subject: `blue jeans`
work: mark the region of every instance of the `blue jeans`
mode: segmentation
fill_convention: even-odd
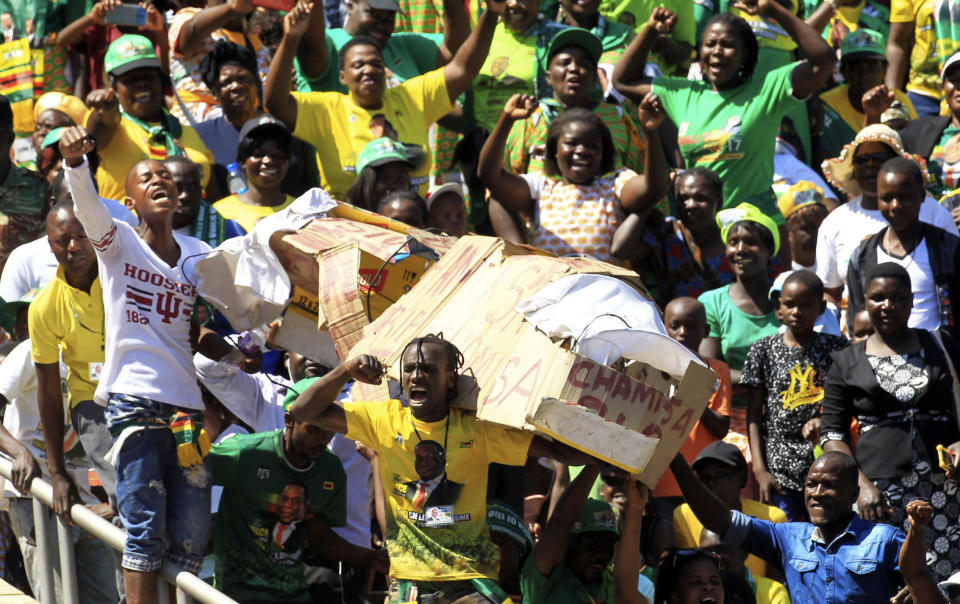
[[[940,100],[935,98],[909,91],[908,90],[907,94],[914,107],[919,117],[936,116],[940,115]]]
[[[188,468],[179,465],[174,437],[169,428],[148,427],[129,435],[122,445],[116,460],[117,493],[118,511],[128,532],[121,563],[124,569],[145,572],[158,570],[164,558],[170,559],[190,572],[197,573],[201,568],[203,554],[209,539],[211,470],[208,462]],[[127,422],[132,418],[170,418],[179,409],[173,406],[129,395],[112,394],[106,414],[109,428]]]

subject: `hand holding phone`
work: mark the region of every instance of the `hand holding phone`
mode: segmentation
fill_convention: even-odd
[[[145,8],[141,6],[133,4],[123,4],[112,8],[108,8],[104,14],[104,19],[105,23],[121,26],[137,27],[141,27],[145,25],[147,21],[147,12]]]

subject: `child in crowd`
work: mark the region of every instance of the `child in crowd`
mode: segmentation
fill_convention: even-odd
[[[467,233],[466,217],[467,213],[460,183],[451,182],[432,188],[426,199],[428,213],[427,218],[427,227],[435,228],[447,234],[459,237]]]
[[[425,228],[427,221],[427,204],[418,194],[409,190],[399,190],[388,194],[381,199],[377,207],[377,213],[416,228]]]
[[[851,336],[851,343],[855,345],[869,338],[875,331],[872,321],[866,308],[860,308],[854,316],[853,327],[853,332]]]
[[[410,172],[415,166],[408,156],[406,146],[390,137],[382,137],[373,140],[364,147],[357,159],[357,178],[345,192],[345,201],[355,206],[369,210],[374,210],[378,201],[389,193],[396,191],[411,190]]]
[[[719,377],[720,386],[712,396],[696,424],[680,448],[680,453],[690,464],[699,452],[708,445],[726,436],[730,423],[732,388],[729,366],[719,359],[702,358]],[[694,298],[680,297],[669,302],[664,309],[664,323],[667,334],[696,354],[707,329],[706,315],[703,305]],[[673,533],[672,519],[674,510],[682,501],[682,494],[672,474],[667,471],[653,489],[651,501],[655,515],[652,536],[656,544],[655,550],[658,556],[662,548],[672,541]]]
[[[481,152],[478,174],[494,198],[507,208],[534,217],[538,226],[531,238],[531,244],[560,256],[581,255],[612,261],[611,246],[614,233],[629,213],[641,213],[649,209],[667,192],[669,181],[666,163],[656,130],[664,119],[663,108],[655,95],[648,95],[640,105],[640,120],[648,148],[644,164],[644,176],[625,168],[613,171],[616,151],[609,130],[593,112],[580,108],[566,110],[553,120],[547,134],[544,171],[518,175],[505,169],[503,157],[507,136],[514,122],[530,116],[537,106],[536,98],[528,95],[514,95],[509,100]]]
[[[830,354],[847,346],[847,341],[840,336],[821,333],[814,330],[814,324],[825,308],[822,281],[810,271],[800,270],[793,273],[786,279],[779,300],[779,316],[788,329],[782,334],[775,334],[759,339],[751,346],[742,371],[740,383],[747,388],[748,406],[747,417],[754,476],[757,480],[760,500],[765,503],[776,505],[786,513],[790,521],[804,521],[806,517],[802,491],[806,473],[814,458],[812,445],[802,437],[801,432],[807,421],[819,414],[825,376],[831,364]]]

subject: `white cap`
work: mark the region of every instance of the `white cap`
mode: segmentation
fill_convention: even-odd
[[[448,182],[430,189],[426,197],[426,203],[428,211],[436,198],[444,193],[450,192],[454,192],[462,198],[463,194],[462,185],[457,182]]]

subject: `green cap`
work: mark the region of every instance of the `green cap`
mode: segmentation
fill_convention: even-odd
[[[506,536],[518,544],[524,555],[530,552],[533,548],[533,539],[521,517],[510,507],[499,501],[490,501],[487,505],[487,512],[486,521],[490,532]]]
[[[722,210],[716,215],[716,220],[721,232],[721,237],[724,244],[726,244],[728,232],[733,225],[742,221],[751,221],[759,224],[771,232],[774,244],[774,255],[778,252],[780,245],[779,229],[777,225],[770,217],[766,215],[757,207],[749,203],[744,202],[733,208]]]
[[[886,46],[883,35],[873,30],[864,28],[860,28],[853,32],[848,33],[844,38],[841,44],[841,56],[840,61],[842,66],[845,61],[856,58],[858,59],[867,58],[886,60]]]
[[[47,147],[51,145],[59,143],[60,140],[67,127],[59,127],[49,131],[45,136],[41,144],[42,149]]]
[[[588,498],[578,519],[571,530],[572,534],[594,532],[607,532],[615,535],[619,535],[618,521],[616,513],[610,504],[604,501],[596,499]]]
[[[40,291],[40,288],[33,288],[17,301],[5,302],[0,298],[0,326],[9,334],[15,338],[14,330],[17,318],[20,310],[28,306]]]
[[[161,68],[161,64],[155,52],[153,44],[149,39],[143,36],[134,34],[125,34],[118,38],[110,44],[104,59],[104,69],[105,73],[118,76],[135,69],[146,67]]]
[[[603,51],[603,45],[601,39],[587,29],[576,27],[570,27],[562,30],[553,37],[548,46],[547,52],[544,56],[544,61],[543,68],[546,70],[553,55],[570,46],[578,46],[582,48],[594,59],[595,63],[599,61]]]
[[[358,175],[366,166],[375,167],[397,161],[401,161],[412,165],[407,155],[406,147],[401,143],[389,137],[381,137],[368,143],[360,153],[357,159],[356,172]]]
[[[288,387],[283,403],[283,408],[286,413],[289,409],[289,408],[297,398],[301,394],[314,382],[320,379],[319,377],[303,378],[295,383],[292,387]]]

